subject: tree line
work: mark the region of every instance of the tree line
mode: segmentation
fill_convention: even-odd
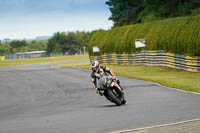
[[[68,54],[72,55],[78,53],[79,53],[84,50],[84,46],[86,49],[89,42],[93,32],[82,32],[76,31],[78,32],[67,32],[69,33],[62,32],[58,32],[53,35],[48,41],[46,50],[48,55],[58,55],[62,54],[63,55]]]
[[[109,19],[113,21],[114,23],[114,27],[119,26],[131,24],[146,22],[161,19],[172,17],[182,16],[186,16],[190,14],[199,14],[200,12],[200,8],[199,10],[200,4],[200,0],[110,0],[106,1],[106,3],[109,7],[110,10],[112,14]]]
[[[14,40],[10,42],[6,42],[4,43],[0,42],[0,56],[13,54],[14,53],[18,53],[32,51],[36,51],[45,50],[47,46],[47,41],[34,41],[34,40],[30,42],[29,41],[21,40]]]
[[[91,37],[95,32],[100,31],[98,30],[90,32],[78,32],[80,31],[74,32],[58,32],[54,34],[51,38],[45,41],[35,41],[35,40],[28,42],[30,41],[20,40],[14,40],[10,42],[6,42],[4,43],[0,42],[0,56],[7,55],[15,53],[25,52],[32,51],[46,51],[46,52],[48,56],[53,55],[60,55],[71,54],[69,55],[83,53],[84,49],[87,50],[87,47]]]

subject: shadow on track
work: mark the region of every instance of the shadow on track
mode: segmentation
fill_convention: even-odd
[[[97,108],[107,108],[118,107],[127,106],[125,105],[118,106],[114,104],[112,105],[104,105],[94,106],[90,106],[88,107]]]

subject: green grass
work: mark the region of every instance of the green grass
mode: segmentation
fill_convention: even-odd
[[[44,63],[57,62],[67,61],[78,60],[84,60],[89,59],[89,56],[87,55],[74,55],[72,56],[61,56],[51,57],[35,58],[24,59],[8,60],[0,61],[0,66],[14,66],[21,65],[36,64]]]
[[[142,66],[138,65],[134,66],[122,65],[106,65],[114,71],[116,75],[121,76],[137,79],[154,82],[159,83],[163,85],[171,87],[189,91],[198,92],[200,93],[200,73],[195,73],[178,70],[161,67]],[[88,63],[80,63],[78,64],[70,64],[59,66],[62,67],[78,67],[86,69],[90,69],[90,64]]]

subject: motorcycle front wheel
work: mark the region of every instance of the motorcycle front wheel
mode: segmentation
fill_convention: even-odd
[[[106,98],[110,100],[110,101],[114,103],[118,106],[120,106],[122,104],[120,100],[114,93],[111,89],[107,89],[106,92]]]

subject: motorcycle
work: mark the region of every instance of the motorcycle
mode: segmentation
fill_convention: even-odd
[[[99,80],[99,86],[98,88],[99,94],[103,96],[103,94],[106,98],[107,99],[111,102],[116,104],[118,106],[122,105],[126,103],[126,101],[124,97],[124,93],[118,88],[120,88],[118,84],[116,79],[114,79],[110,76],[102,76]]]

